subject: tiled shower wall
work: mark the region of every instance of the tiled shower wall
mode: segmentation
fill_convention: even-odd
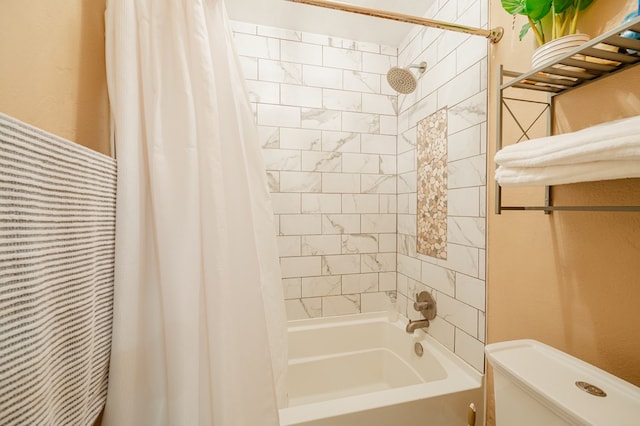
[[[399,96],[398,137],[398,235],[397,284],[399,307],[411,320],[419,317],[410,304],[416,293],[425,290],[433,294],[437,302],[438,316],[429,326],[429,333],[480,371],[484,369],[485,311],[486,120],[487,90],[487,42],[484,38],[426,28],[418,28],[413,31],[399,47],[399,63],[403,65],[427,61],[428,68],[414,94]],[[447,110],[447,192],[448,200],[446,261],[416,253],[416,165],[416,123],[446,106]],[[488,7],[487,0],[441,0],[435,1],[426,17],[439,20],[486,28]]]
[[[255,112],[274,205],[288,319],[347,314],[385,309],[396,290],[396,192],[397,97],[384,78],[389,67],[396,65],[398,49],[316,35],[234,22],[235,39]]]
[[[399,311],[413,320],[419,316],[411,307],[415,293],[424,290],[432,292],[438,303],[438,317],[430,323],[429,333],[480,371],[484,370],[485,310],[485,246],[487,41],[481,37],[416,27],[399,47],[395,48],[234,22],[236,41],[257,119],[273,197],[287,310],[290,319],[326,316],[388,309],[389,296],[397,294]],[[446,106],[448,122],[448,171],[447,261],[416,254],[417,167],[416,152],[416,123]],[[434,0],[427,17],[479,27],[487,27],[487,0]],[[429,64],[414,94],[397,96],[384,78],[390,66],[424,62]]]

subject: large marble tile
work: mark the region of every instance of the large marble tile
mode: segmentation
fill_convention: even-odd
[[[415,280],[420,280],[421,276],[421,263],[418,259],[404,255],[398,253],[397,260],[397,271],[403,274],[408,277],[412,278]]]
[[[362,135],[361,148],[361,152],[364,153],[381,154],[392,155],[396,154],[396,137],[387,135],[378,135],[369,133]]]
[[[361,193],[396,194],[396,175],[383,175],[363,174],[360,175],[361,185]]]
[[[393,233],[383,233],[378,235],[378,251],[381,253],[396,253],[396,247],[397,235],[394,231]]]
[[[322,132],[319,130],[288,128],[280,128],[279,135],[279,147],[282,149],[315,150],[321,150]]]
[[[436,290],[441,293],[454,297],[455,293],[456,275],[454,271],[447,269],[443,267],[426,262],[421,262],[421,282]]]
[[[484,358],[484,344],[480,341],[472,336],[460,330],[456,330],[455,347],[455,353],[480,372],[484,372],[485,359]]]
[[[345,111],[353,111],[358,112],[362,111],[363,102],[361,93],[357,92],[343,90],[323,89],[322,98],[322,107],[326,109]]]
[[[437,298],[437,308],[438,316],[474,337],[477,337],[478,322],[477,309],[470,306],[444,294],[440,293]]]
[[[333,255],[342,254],[342,247],[340,235],[304,235],[301,239],[301,252],[303,256]]]
[[[301,122],[301,115],[300,108],[286,106],[266,104],[258,104],[257,109],[257,122],[259,125],[270,126],[293,127],[299,127]]]
[[[375,194],[342,194],[342,213],[379,213],[379,195]]]
[[[236,33],[234,39],[237,53],[242,56],[249,56],[259,58],[276,59],[280,59],[280,45],[279,40],[260,36],[241,33]]]
[[[300,278],[288,278],[286,279],[282,279],[283,293],[286,300],[295,299],[299,299],[302,293],[301,289],[301,285],[302,279]]]
[[[485,248],[486,244],[486,222],[484,218],[478,217],[449,217],[447,228],[447,241],[463,245],[480,248]]]
[[[472,126],[483,123],[487,120],[487,94],[485,90],[457,104],[449,109],[449,133],[452,134]]]
[[[338,152],[303,151],[302,154],[301,165],[302,171],[317,172],[340,172],[342,168],[342,154]]]
[[[275,214],[297,214],[301,213],[300,202],[301,201],[300,194],[296,193],[271,193],[271,198],[273,209]]]
[[[258,132],[259,144],[261,148],[268,148],[273,149],[280,148],[280,128],[272,126],[257,126]]]
[[[398,214],[397,207],[397,194],[380,194],[379,213],[383,214],[387,213],[388,214]]]
[[[481,145],[482,141],[481,136],[482,125],[476,125],[456,133],[448,135],[448,160],[449,162],[476,156],[482,154],[481,149]]]
[[[480,187],[466,187],[468,188],[451,189],[448,191],[449,205],[449,212],[450,216],[467,216],[476,217],[480,216],[480,212],[479,208],[480,204],[479,197],[480,199]]]
[[[285,306],[288,320],[293,320],[315,318],[322,317],[322,298],[318,297],[319,298],[310,298],[287,300],[285,302]]]
[[[281,84],[280,86],[281,104],[286,105],[303,107],[322,108],[322,88],[307,87],[299,85]]]
[[[367,93],[381,93],[381,75],[371,73],[349,70],[343,70],[343,89],[346,90]]]
[[[378,273],[363,273],[359,274],[342,275],[342,294],[357,294],[361,293],[374,292],[378,291]]]
[[[342,70],[338,69],[311,65],[302,65],[302,80],[303,84],[313,87],[317,87],[337,89],[342,89],[343,81]]]
[[[397,96],[391,95],[374,94],[364,93],[362,95],[362,112],[367,113],[380,114],[384,115],[395,116],[397,111]]]
[[[360,133],[346,132],[322,131],[322,150],[325,151],[349,152],[356,153],[360,153],[361,147],[361,137]]]
[[[256,80],[248,80],[247,83],[248,94],[251,102],[262,103],[276,104],[280,103],[280,86],[278,83],[258,81]]]
[[[472,157],[448,163],[448,187],[452,189],[468,187],[478,187],[486,185],[486,159],[485,155],[481,155]]]
[[[396,232],[396,214],[363,214],[361,217],[361,231],[364,233],[387,233]]]
[[[301,236],[285,236],[279,235],[275,238],[277,238],[278,249],[278,253],[280,257],[284,257],[301,256]]]
[[[485,282],[482,280],[458,273],[456,277],[456,298],[461,301],[476,308],[481,311],[485,311],[486,293]]]
[[[257,25],[240,21],[233,20],[229,20],[233,33],[243,33],[247,34],[256,35],[257,33]]]
[[[475,64],[458,74],[437,90],[438,104],[438,108],[448,107],[450,108],[480,92],[480,64]]]
[[[368,72],[380,74],[386,74],[389,69],[397,64],[397,57],[389,55],[372,53],[363,53],[362,62],[362,70]]]
[[[356,112],[342,112],[342,131],[350,132],[369,133],[375,134],[380,132],[380,117],[376,114],[368,114]]]
[[[319,276],[321,272],[321,257],[310,256],[308,257],[286,257],[280,259],[282,278],[289,278],[313,276]]]
[[[371,253],[377,253],[379,249],[378,242],[378,234],[349,234],[341,236],[342,254]]]
[[[341,294],[341,276],[326,276],[302,278],[302,297],[320,297],[324,296],[337,295]]]
[[[385,311],[389,312],[393,309],[397,311],[397,303],[394,292],[387,292],[379,291],[381,292],[369,293],[363,293],[361,296],[361,308],[362,312],[378,312]]]
[[[341,130],[342,124],[342,115],[340,111],[328,110],[320,108],[302,108],[300,113],[301,127],[306,128],[324,130]]]
[[[360,175],[352,173],[322,173],[322,190],[326,193],[360,193]]]
[[[410,236],[415,240],[417,234],[416,219],[416,214],[398,214],[398,233]]]
[[[390,272],[383,272],[379,273],[379,291],[396,291],[397,287],[396,281],[397,277],[397,272],[394,271]]]
[[[479,249],[471,247],[450,243],[447,250],[448,252],[448,260],[437,260],[437,264],[446,268],[472,276],[477,277],[479,272]]]
[[[322,256],[322,261],[321,265],[322,269],[322,275],[332,275],[361,273],[361,262],[360,255],[356,254],[346,254],[344,255],[340,255]]]
[[[296,150],[272,149],[263,149],[262,154],[266,169],[266,170],[289,171],[301,171],[301,164],[302,160],[300,151]]]
[[[258,59],[258,76],[261,81],[267,81],[279,83],[297,84],[301,84],[302,80],[302,65],[294,63],[262,59]]]
[[[314,193],[312,194],[308,193],[306,194],[301,194],[301,209],[302,213],[342,213],[342,202],[340,194],[330,194]]]
[[[321,180],[322,178],[321,173],[311,172],[281,171],[280,174],[280,192],[321,192]]]
[[[322,234],[356,234],[360,233],[360,214],[328,214],[322,216]]]
[[[337,68],[345,70],[351,70],[362,71],[362,52],[352,50],[335,48],[328,46],[323,46],[323,66],[328,67]]]
[[[362,272],[390,272],[396,270],[396,253],[369,253],[367,254],[363,254],[361,259],[362,265]]]
[[[297,41],[281,40],[280,45],[280,56],[281,60],[286,61],[306,64],[315,65],[322,65],[322,46],[309,43],[304,43]]]
[[[356,294],[352,295],[330,296],[322,297],[322,316],[330,316],[354,314],[361,312],[361,303],[360,294]]]
[[[280,231],[282,235],[314,235],[321,234],[321,215],[314,215],[308,214],[306,215],[280,215]]]
[[[345,153],[342,157],[342,171],[346,173],[380,173],[380,156],[373,154]]]

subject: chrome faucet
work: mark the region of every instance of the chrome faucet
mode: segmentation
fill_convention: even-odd
[[[423,320],[410,320],[406,327],[406,332],[408,333],[412,333],[418,329],[423,328],[425,328],[429,326],[429,320],[425,319]]]

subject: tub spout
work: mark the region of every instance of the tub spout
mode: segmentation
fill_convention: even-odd
[[[418,329],[423,328],[425,328],[429,326],[429,320],[425,319],[423,320],[416,320],[414,321],[410,320],[406,327],[406,332],[408,333],[412,333]]]

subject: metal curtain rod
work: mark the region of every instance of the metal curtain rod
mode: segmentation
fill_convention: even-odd
[[[431,27],[485,37],[492,43],[496,43],[500,41],[505,30],[501,27],[497,27],[489,30],[471,27],[409,15],[358,6],[326,0],[286,0],[288,1],[321,7],[381,18]]]

